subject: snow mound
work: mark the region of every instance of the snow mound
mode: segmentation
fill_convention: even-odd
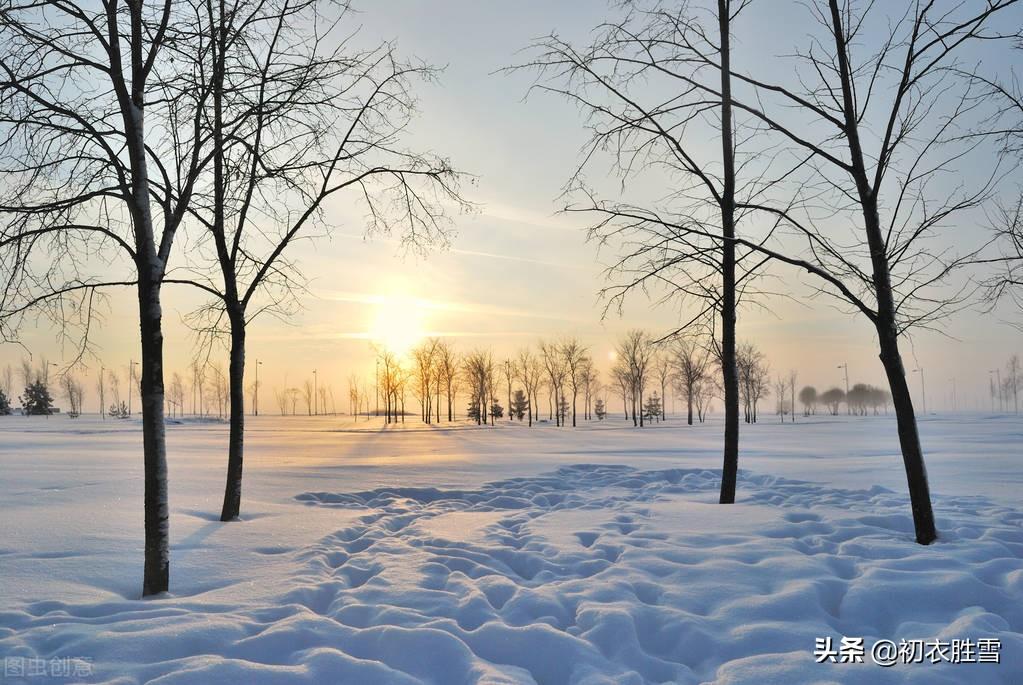
[[[227,588],[139,601],[111,597],[91,602],[40,601],[0,611],[0,655],[10,657],[91,656],[93,683],[228,683],[720,683],[1019,683],[1023,677],[1023,513],[978,497],[936,497],[942,539],[927,548],[915,544],[906,498],[883,488],[852,490],[742,472],[740,503],[726,507],[715,504],[719,474],[705,469],[638,470],[627,466],[578,464],[537,476],[499,480],[476,488],[388,487],[354,493],[311,491],[294,496],[307,507],[336,509],[341,528],[308,546],[265,546],[256,551],[281,561],[267,587],[240,599]],[[814,638],[847,635],[876,639],[999,638],[1006,664],[922,665],[885,669],[868,665],[814,664]]]

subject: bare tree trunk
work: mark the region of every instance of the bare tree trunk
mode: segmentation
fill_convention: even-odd
[[[246,334],[244,316],[235,312],[231,317],[231,343],[229,369],[230,389],[230,417],[228,465],[224,499],[220,521],[231,521],[240,515],[240,507],[243,465],[244,421],[244,392],[245,346]]]
[[[690,384],[687,388],[687,417],[688,425],[693,425],[693,389]]]
[[[167,592],[169,585],[169,516],[164,411],[163,358],[162,320],[160,298],[160,284],[150,279],[151,269],[140,263],[138,293],[140,312],[141,354],[142,361],[141,392],[145,481],[144,494],[145,557],[144,564],[143,596]]]
[[[736,326],[734,215],[735,209],[735,175],[730,82],[730,9],[728,0],[718,0],[718,18],[720,46],[722,103],[721,108],[722,157],[724,175],[720,206],[724,241],[722,247],[722,291],[721,310],[722,330],[721,357],[725,420],[722,478],[719,502],[723,504],[734,503],[738,468],[739,421],[738,374],[736,364],[735,332]]]

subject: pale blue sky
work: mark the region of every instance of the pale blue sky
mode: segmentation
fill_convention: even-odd
[[[311,294],[290,327],[269,319],[256,322],[250,331],[249,360],[264,359],[261,375],[266,388],[299,382],[317,368],[341,396],[350,371],[369,372],[372,357],[366,337],[382,295],[397,293],[425,301],[420,322],[427,332],[454,336],[458,347],[492,346],[499,358],[542,336],[577,334],[602,361],[622,330],[637,326],[664,333],[679,321],[677,308],[655,308],[637,296],[622,316],[602,321],[597,292],[602,285],[600,264],[578,218],[555,215],[557,195],[577,162],[579,150],[586,138],[578,111],[564,101],[537,93],[524,102],[530,75],[494,73],[518,61],[531,39],[554,30],[569,40],[580,40],[611,11],[600,1],[475,2],[467,0],[390,0],[359,3],[365,38],[394,38],[403,52],[446,67],[439,84],[419,89],[422,115],[412,128],[409,145],[447,155],[461,168],[478,176],[478,184],[464,190],[482,209],[477,215],[456,217],[458,233],[450,250],[421,259],[398,256],[396,244],[385,239],[362,240],[360,213],[343,198],[331,206],[329,218],[338,225],[332,238],[301,246],[294,253],[311,279]],[[821,302],[770,301],[770,311],[745,311],[739,323],[740,338],[754,340],[766,353],[776,372],[800,369],[800,381],[825,386],[843,383],[837,364],[849,361],[851,381],[883,382],[871,327],[865,318],[841,313]],[[966,312],[950,320],[946,332],[959,341],[925,332],[903,347],[908,369],[922,363],[928,375],[928,406],[939,407],[952,376],[958,377],[960,397],[987,407],[987,371],[1013,352],[1023,352],[1019,334],[992,315]],[[801,26],[800,4],[760,1],[748,21],[759,30],[740,35],[736,62],[741,66],[746,56],[784,51],[775,42],[783,27]],[[137,326],[130,294],[114,296],[112,310],[97,338],[106,366],[126,366],[128,358],[137,358]],[[178,291],[166,295],[167,368],[185,371],[192,349],[179,319],[196,300]],[[64,357],[51,332],[43,329],[27,338],[54,362]],[[969,242],[983,239],[983,226],[957,226],[955,239]],[[806,293],[795,271],[779,269],[776,274],[798,294]],[[0,346],[0,366],[21,358],[21,350]]]

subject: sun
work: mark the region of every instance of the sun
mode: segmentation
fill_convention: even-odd
[[[397,355],[405,355],[425,337],[425,309],[419,301],[413,298],[398,296],[384,296],[379,299],[368,331],[370,340]]]

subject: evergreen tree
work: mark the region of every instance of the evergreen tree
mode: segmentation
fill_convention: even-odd
[[[520,389],[515,391],[513,395],[510,410],[510,415],[520,421],[522,421],[529,407],[529,402],[523,390]]]
[[[0,416],[9,415],[11,414],[11,409],[9,400],[3,391],[4,390],[0,390]]]
[[[21,398],[22,402],[23,410],[26,415],[48,415],[52,413],[53,405],[53,399],[47,386],[42,379],[37,379],[26,387]]]
[[[562,427],[563,426],[571,408],[571,406],[566,396],[562,395],[560,398],[558,405],[558,409],[561,422]]]
[[[657,393],[655,392],[648,398],[644,408],[644,413],[647,419],[650,420],[659,419],[661,415],[661,400]]]
[[[480,409],[480,402],[474,397],[467,406],[467,417],[470,419],[479,423],[481,418]]]
[[[603,420],[606,415],[606,407],[603,399],[597,399],[594,406],[594,414],[597,416],[598,420]]]
[[[504,414],[504,409],[498,402],[494,401],[491,406],[490,410],[490,414],[493,419],[500,419]]]

